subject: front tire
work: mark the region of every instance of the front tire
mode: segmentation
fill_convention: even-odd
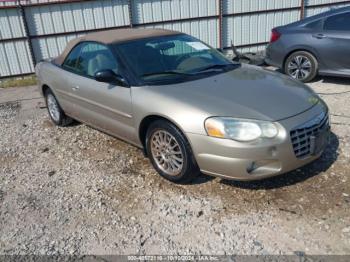
[[[299,51],[292,53],[286,60],[284,67],[284,72],[291,77],[300,81],[305,82],[309,82],[315,78],[317,74],[318,70],[318,62],[316,58],[310,53],[305,51]]]
[[[157,120],[151,124],[147,131],[146,138],[146,150],[152,164],[160,175],[170,181],[183,184],[188,183],[198,176],[199,172],[198,166],[195,160],[190,146],[187,140],[179,129],[169,122],[162,120]]]
[[[64,111],[62,109],[59,104],[57,99],[53,93],[50,89],[47,89],[44,94],[47,108],[48,110],[49,115],[53,123],[58,126],[66,126],[72,123],[73,119],[65,115]]]

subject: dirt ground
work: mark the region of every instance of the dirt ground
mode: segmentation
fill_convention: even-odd
[[[65,128],[59,128],[52,125],[38,93],[34,87],[7,89],[0,90],[0,254],[209,254],[350,254],[350,80],[335,78],[321,78],[309,85],[328,103],[331,113],[332,133],[330,145],[319,161],[285,175],[258,182],[236,182],[202,176],[190,185],[175,185],[159,177],[141,151],[119,140],[99,132],[84,125],[78,124]]]

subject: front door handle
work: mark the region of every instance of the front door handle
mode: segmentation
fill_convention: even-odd
[[[313,37],[318,39],[322,39],[327,38],[327,36],[323,34],[314,34]]]
[[[76,86],[71,88],[73,89],[71,90],[75,91],[79,90],[80,87],[78,86]]]

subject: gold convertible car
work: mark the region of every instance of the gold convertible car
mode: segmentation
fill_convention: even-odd
[[[46,100],[49,114],[55,124],[61,126],[68,125],[74,119],[142,148],[160,175],[173,182],[182,183],[189,182],[201,172],[209,175],[238,180],[256,180],[281,174],[293,170],[319,158],[327,144],[330,127],[327,106],[308,86],[281,74],[256,67],[232,62],[219,52],[196,38],[179,32],[157,29],[120,29],[89,34],[71,41],[61,55],[54,59],[41,62],[35,67],[39,82],[39,87]]]

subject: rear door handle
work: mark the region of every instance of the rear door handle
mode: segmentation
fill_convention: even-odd
[[[76,91],[81,87],[77,86],[74,86],[76,87],[72,87],[73,92],[74,91]]]
[[[313,37],[318,39],[322,39],[327,38],[327,36],[323,34],[314,34]]]

